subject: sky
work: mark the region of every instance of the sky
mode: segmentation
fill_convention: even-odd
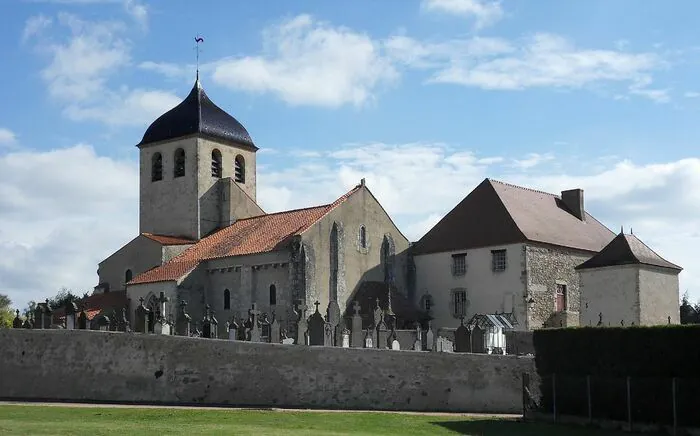
[[[486,177],[553,193],[582,187],[587,211],[615,232],[631,231],[666,259],[682,266],[679,291],[700,300],[700,174],[697,144],[700,137],[700,46],[696,22],[700,2],[678,0],[671,9],[667,2],[622,0],[539,0],[357,0],[350,2],[267,0],[263,2],[215,0],[4,0],[0,6],[0,27],[5,38],[0,73],[0,293],[8,294],[16,306],[55,295],[62,286],[81,294],[97,285],[97,264],[138,234],[138,144],[150,122],[185,98],[194,83],[196,65],[195,36],[201,36],[200,79],[210,98],[244,124],[258,147],[258,202],[270,212],[331,202],[363,179],[409,240],[416,241]]]

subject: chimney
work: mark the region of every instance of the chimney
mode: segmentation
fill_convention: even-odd
[[[360,182],[360,186],[364,187],[365,185],[365,178],[362,178]]]
[[[561,198],[566,207],[570,210],[572,214],[582,221],[585,221],[584,196],[582,189],[570,189],[572,190],[561,191]]]

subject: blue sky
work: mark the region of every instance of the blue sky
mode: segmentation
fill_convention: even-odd
[[[411,240],[416,240],[486,176],[551,192],[577,187],[585,189],[587,210],[617,232],[623,224],[669,260],[683,266],[681,289],[700,299],[700,257],[693,248],[700,240],[700,161],[695,150],[700,130],[700,45],[694,19],[700,11],[698,2],[678,1],[672,9],[664,2],[605,1],[427,0],[253,2],[109,0],[8,0],[0,6],[0,25],[5,34],[0,117],[0,249],[14,254],[0,260],[0,292],[7,292],[17,305],[55,293],[62,286],[88,291],[97,283],[96,264],[138,233],[137,151],[135,147],[149,123],[184,97],[193,84],[195,71],[194,35],[202,34],[201,80],[209,96],[246,126],[260,150],[258,160],[258,200],[269,212],[331,201],[363,178]]]

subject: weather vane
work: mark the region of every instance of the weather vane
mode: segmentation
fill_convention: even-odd
[[[195,48],[196,52],[196,62],[197,66],[196,73],[197,81],[199,78],[199,63],[200,47],[200,43],[204,42],[204,38],[199,35],[198,34],[195,38],[196,46]]]

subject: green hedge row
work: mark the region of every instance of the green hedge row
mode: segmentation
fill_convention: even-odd
[[[541,378],[540,390],[542,395],[540,407],[543,412],[552,412],[555,394],[558,413],[586,417],[588,413],[588,392],[586,376],[590,376],[590,389],[592,413],[594,418],[627,420],[627,377],[630,377],[631,410],[633,422],[663,423],[668,424],[673,423],[671,379],[676,378],[676,415],[680,426],[700,426],[700,395],[700,325],[671,325],[648,327],[585,327],[536,330],[533,335],[537,371]],[[552,374],[556,374],[556,388],[552,382]]]
[[[534,331],[533,339],[537,369],[540,375],[558,374],[567,375],[584,375],[614,377],[700,377],[700,325],[667,325],[647,327],[632,326],[628,327],[587,327],[544,329]]]

